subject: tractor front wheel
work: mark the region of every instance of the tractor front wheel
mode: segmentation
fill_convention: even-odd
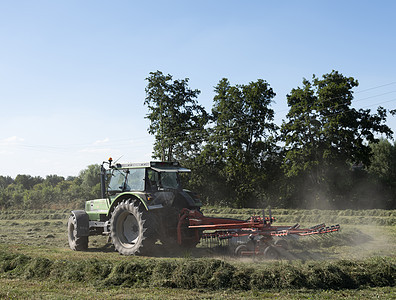
[[[117,205],[111,217],[110,224],[110,236],[115,248],[120,254],[125,255],[145,254],[149,252],[150,248],[155,242],[153,239],[152,228],[153,224],[148,221],[148,215],[147,211],[141,210],[139,209],[139,205],[132,200],[124,200]]]
[[[68,240],[70,248],[75,251],[83,251],[88,249],[88,236],[77,236],[77,224],[76,219],[74,215],[69,216],[68,225]]]

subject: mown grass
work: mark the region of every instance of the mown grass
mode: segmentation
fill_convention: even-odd
[[[245,291],[226,290],[214,291],[210,291],[202,289],[183,289],[161,288],[130,288],[126,287],[118,288],[103,288],[84,283],[67,282],[61,283],[54,280],[45,280],[47,281],[0,278],[0,285],[2,288],[0,291],[0,298],[5,299],[396,299],[396,289],[393,287],[367,288],[360,290],[318,290],[314,292],[306,289],[291,290]]]
[[[315,209],[311,210],[293,209],[272,209],[272,215],[275,216],[278,223],[303,223],[307,225],[311,225],[325,222],[346,225],[367,225],[390,226],[396,225],[396,210],[384,210],[380,209],[362,210],[323,210]],[[240,209],[216,207],[204,207],[202,210],[205,215],[216,217],[236,218],[241,219],[246,219],[253,215],[262,215],[262,210],[256,209]],[[268,210],[265,211],[268,217]]]
[[[294,246],[288,259],[292,257],[299,259],[346,259],[351,258],[358,259],[375,255],[392,255],[392,250],[396,245],[396,224],[392,226],[383,224],[393,224],[396,211],[376,210],[360,210],[356,211],[350,210],[343,211],[295,210],[274,209],[273,214],[279,220],[274,224],[295,224],[296,219],[286,222],[284,217],[290,217],[307,220],[299,223],[303,226],[309,226],[324,222],[328,224],[341,223],[342,232],[336,234],[326,235],[321,237],[303,238],[297,241],[289,240]],[[53,254],[53,249],[57,249],[61,252],[68,248],[66,232],[66,225],[70,210],[65,210],[0,211],[0,242],[11,245],[20,245],[28,255],[36,255],[32,252],[48,251]],[[203,210],[206,215],[225,217],[238,217],[244,219],[251,215],[261,213],[260,210],[204,207]],[[105,252],[112,251],[112,246],[108,244],[105,236],[90,237],[90,246],[91,256],[95,252]],[[186,255],[195,256],[222,255],[222,254],[192,251]],[[347,224],[337,222],[342,217],[347,217],[351,221]],[[170,256],[185,255],[178,253],[174,255],[160,251],[159,255]],[[198,247],[208,246],[204,240]],[[381,222],[375,221],[374,217],[382,218]],[[375,225],[370,220],[380,224]],[[330,217],[334,222],[329,221]]]
[[[16,279],[0,278],[0,285],[2,288],[0,291],[0,298],[5,299],[396,299],[396,288],[392,287],[368,288],[357,290],[318,290],[314,291],[305,289],[293,290],[281,289],[283,290],[253,291],[240,291],[230,290],[210,291],[202,289],[183,289],[161,288],[130,288],[126,287],[118,288],[103,288],[84,283],[68,282],[60,283],[54,280],[45,280],[47,281]]]
[[[302,238],[297,240],[289,239],[289,242],[293,247],[283,259],[325,260],[326,259],[360,259],[374,255],[378,256],[391,255],[396,244],[396,226],[352,225],[347,225],[341,224],[342,232],[317,237],[310,237]],[[71,258],[66,235],[67,216],[63,219],[48,219],[40,220],[35,217],[31,219],[0,219],[0,242],[14,247],[20,249],[20,253],[23,253],[34,256],[43,254],[52,256],[61,255],[67,255]],[[154,256],[163,256],[167,257],[182,256],[186,255],[195,257],[218,256],[226,255],[209,249],[204,250],[207,245],[206,241],[202,241],[196,250],[188,251],[184,251],[177,253],[169,252],[159,249]],[[106,236],[95,236],[90,237],[89,252],[89,256],[96,256],[100,257],[111,253],[115,254],[112,245],[108,244]]]
[[[50,209],[46,210],[42,209],[30,210],[11,209],[9,210],[0,210],[0,220],[63,220],[68,218],[72,209]]]
[[[112,297],[137,299],[156,298],[175,298],[179,299],[259,298],[298,299],[307,297],[320,299],[381,297],[391,299],[395,292],[395,265],[396,227],[394,221],[396,211],[373,210],[367,211],[334,211],[272,210],[280,223],[294,225],[294,217],[307,221],[301,222],[303,227],[323,222],[341,224],[342,231],[319,239],[309,238],[290,241],[293,247],[280,261],[268,261],[253,257],[241,260],[203,248],[175,253],[166,252],[160,249],[154,257],[124,257],[116,253],[105,237],[90,237],[89,252],[73,252],[68,248],[66,227],[69,210],[53,210],[17,211],[0,211],[0,285],[8,287],[0,291],[0,298],[94,298],[98,299]],[[238,210],[204,207],[204,214],[213,216],[247,218],[253,214],[262,214],[259,210]],[[350,223],[344,224],[338,221],[340,217],[349,218]]]
[[[384,210],[380,209],[362,210],[321,210],[315,209],[311,210],[293,209],[272,209],[272,215],[276,217],[277,221],[281,223],[288,223],[299,222],[313,224],[311,223],[332,222],[339,223],[345,225],[370,225],[391,226],[396,225],[396,210]],[[71,209],[62,209],[56,210],[0,210],[0,220],[64,220],[68,218]],[[246,219],[253,215],[261,215],[263,210],[257,209],[241,209],[218,207],[213,207],[207,206],[202,208],[203,213],[208,216],[223,217]],[[266,212],[268,216],[268,209]]]
[[[190,258],[172,259],[131,257],[117,261],[95,258],[79,260],[58,259],[54,260],[43,257],[31,257],[26,255],[6,252],[0,252],[0,273],[7,278],[17,278],[46,280],[50,279],[62,282],[83,282],[93,284],[100,287],[115,287],[119,286],[148,288],[153,287],[219,290],[225,289],[240,290],[297,289],[305,288],[312,289],[355,289],[365,287],[377,287],[394,286],[396,278],[396,258],[374,258],[358,261],[342,260],[338,261],[282,262],[275,262],[262,264],[242,263],[233,263],[218,259],[202,258]]]

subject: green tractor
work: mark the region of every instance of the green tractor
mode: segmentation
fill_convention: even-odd
[[[165,246],[179,246],[194,247],[198,242],[195,232],[186,227],[182,229],[182,245],[178,245],[177,230],[180,211],[184,208],[199,210],[201,205],[198,195],[182,188],[179,173],[191,171],[182,167],[176,162],[160,162],[113,164],[111,157],[107,162],[103,162],[101,166],[101,199],[89,200],[85,202],[85,210],[72,210],[68,223],[68,237],[69,245],[72,250],[81,251],[87,250],[89,236],[98,235],[108,235],[116,250],[123,255],[149,254],[155,243],[159,241]]]

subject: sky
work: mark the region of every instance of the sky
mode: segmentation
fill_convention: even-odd
[[[396,109],[396,17],[396,1],[333,0],[329,1],[268,1],[262,0],[240,1],[232,0],[170,1],[40,0],[0,0],[0,99],[1,107],[0,130],[0,175],[14,177],[19,174],[44,177],[48,175],[75,176],[89,165],[100,163],[110,157],[126,162],[142,162],[151,160],[154,138],[148,134],[147,108],[144,104],[148,73],[159,70],[178,79],[189,78],[189,87],[202,91],[197,101],[209,111],[212,107],[215,85],[223,78],[228,78],[231,84],[247,84],[258,79],[265,79],[277,94],[271,107],[275,110],[275,122],[280,126],[288,111],[286,96],[294,88],[301,86],[303,78],[310,79],[336,70],[359,81],[359,87],[355,88],[354,107],[375,110],[380,105],[388,109]],[[387,124],[396,134],[396,117],[388,116]]]

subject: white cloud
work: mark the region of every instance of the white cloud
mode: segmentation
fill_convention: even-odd
[[[0,140],[0,144],[3,145],[12,145],[23,142],[24,140],[23,138],[16,136],[11,136],[13,137],[9,137],[2,140]]]
[[[102,140],[98,140],[94,142],[94,145],[98,145],[108,143],[109,142],[109,138],[106,138]]]

